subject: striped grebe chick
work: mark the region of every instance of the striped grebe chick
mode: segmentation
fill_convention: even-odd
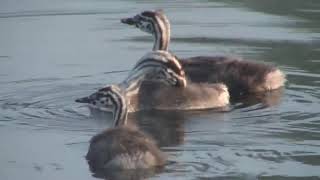
[[[149,81],[155,84],[159,83],[163,86],[175,86],[179,89],[185,87],[187,82],[185,76],[185,74],[179,62],[170,52],[164,51],[159,50],[150,52],[143,56],[135,65],[123,82],[119,83],[118,85],[125,90],[126,98],[127,96],[130,100],[130,96],[137,94],[139,92],[141,83],[145,81]],[[112,111],[112,107],[108,107],[106,104],[105,97],[100,93],[106,88],[102,88],[97,91],[89,96],[81,98],[76,99],[76,102],[89,104],[90,107],[106,111]],[[131,109],[128,111],[131,112]]]
[[[125,89],[125,96],[128,103],[128,112],[134,112],[142,110],[194,110],[218,108],[227,106],[229,103],[229,94],[228,89],[224,84],[218,83],[214,84],[202,83],[187,83],[183,71],[179,62],[174,55],[166,51],[154,52],[148,54],[141,59],[134,68],[134,70],[130,73],[128,78],[135,77],[138,73],[137,77],[119,85]],[[87,97],[77,99],[76,102],[85,103],[92,107],[97,107],[102,110],[109,111],[113,109],[107,105],[104,88]],[[160,74],[156,71],[152,71],[152,68],[157,68],[159,72],[172,72],[157,78],[163,80],[148,81],[148,79],[157,79],[152,73]],[[149,68],[148,75],[143,75],[148,71],[144,71],[145,68]],[[170,63],[158,63],[156,62],[172,62]],[[165,84],[160,81],[170,82]],[[179,81],[181,83],[174,83]],[[128,85],[122,85],[124,84],[130,84]]]
[[[130,127],[127,125],[127,119],[128,109],[126,99],[123,95],[126,92],[117,85],[112,85],[103,89],[103,93],[109,106],[113,106],[113,111],[114,127],[106,130],[96,135],[90,140],[90,144],[86,159],[92,172],[95,173],[103,171],[121,170],[140,169],[146,169],[164,165],[166,158],[164,154],[159,149],[154,141],[148,136],[136,128]]]
[[[187,80],[185,76],[185,73],[180,63],[173,54],[166,51],[159,50],[153,51],[146,54],[138,61],[130,72],[127,77],[120,85],[124,87],[128,91],[137,87],[144,81],[161,82],[169,86],[174,86],[184,88],[187,84]]]
[[[180,59],[180,61],[186,73],[186,75],[192,82],[205,82],[212,83],[221,82],[226,84],[229,90],[231,95],[237,95],[269,91],[283,87],[286,80],[285,76],[281,70],[271,65],[260,63],[243,60],[236,58],[224,56],[197,56],[188,58]],[[132,17],[121,19],[121,22],[125,24],[132,25],[143,31],[153,35],[154,41],[153,50],[163,50],[168,51],[168,47],[170,42],[170,24],[168,19],[162,10],[158,11],[145,11]]]

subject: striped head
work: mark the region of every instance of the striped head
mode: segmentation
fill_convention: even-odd
[[[87,97],[76,99],[76,102],[82,103],[86,103],[94,107],[95,108],[106,109],[113,112],[114,126],[124,125],[126,124],[127,112],[127,104],[122,90],[119,86],[115,85],[111,85],[109,86],[108,86],[98,90],[98,91]]]
[[[132,71],[129,75],[127,81],[131,82],[135,79],[140,78],[140,81],[148,80],[149,81],[160,81],[170,86],[182,87],[186,87],[187,82],[186,81],[185,73],[180,63],[174,55],[166,51],[162,51],[158,50],[159,51],[154,51],[150,52],[145,55],[137,62]]]
[[[143,31],[153,35],[155,38],[155,43],[153,49],[154,50],[168,50],[169,43],[170,39],[170,24],[168,19],[165,15],[162,10],[156,10],[154,11],[143,11],[143,12],[132,17],[126,18],[121,19],[121,22],[128,25],[132,25],[138,28]]]

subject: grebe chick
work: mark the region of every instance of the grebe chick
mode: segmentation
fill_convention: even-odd
[[[170,52],[164,51],[159,50],[150,52],[145,55],[140,59],[129,73],[125,80],[118,85],[125,91],[126,97],[130,99],[131,96],[134,96],[139,93],[141,83],[145,81],[153,82],[151,83],[155,84],[159,84],[162,86],[172,86],[177,87],[177,89],[185,87],[187,82],[185,76],[185,74],[179,62]],[[112,107],[108,107],[104,97],[103,92],[105,88],[102,88],[97,91],[89,96],[81,98],[76,99],[75,101],[80,103],[84,103],[88,104],[92,108],[99,109],[105,111],[112,111]],[[129,112],[132,112],[132,108],[129,108]],[[129,105],[130,107],[130,100]]]
[[[171,73],[167,73],[167,76],[162,76],[160,79],[171,82],[171,79],[179,79],[182,83],[177,84],[187,84],[183,89],[179,85],[167,83],[168,85],[161,83],[160,80],[156,81],[147,81],[147,79],[153,77],[152,72],[156,73],[158,71],[150,71],[149,75],[143,78],[134,78],[135,80],[130,80],[127,86],[121,86],[126,88],[124,95],[127,101],[128,112],[134,112],[142,110],[197,110],[217,108],[226,107],[229,103],[229,94],[228,89],[224,84],[218,83],[214,84],[202,83],[191,83],[181,80],[185,79],[183,70],[175,56],[168,52],[164,51],[158,53],[150,58],[142,58],[134,69],[144,72],[143,69],[146,68],[145,63],[153,64],[159,60],[163,61],[176,62],[174,63],[158,64],[149,68],[160,68],[159,73],[161,68],[170,70]],[[78,99],[75,101],[82,103],[86,103],[93,107],[97,107],[102,110],[107,111],[112,111],[112,107],[108,107],[104,93],[104,89],[102,89],[88,97]],[[143,73],[141,74],[137,73],[137,77],[141,77]],[[133,72],[139,72],[134,70],[133,70]],[[126,87],[130,86],[130,88]],[[131,85],[136,84],[138,85]]]
[[[195,56],[197,57],[183,58],[185,59],[180,58],[180,62],[184,69],[188,78],[193,82],[200,82],[215,83],[219,82],[227,84],[230,94],[235,96],[243,94],[269,91],[283,87],[286,80],[285,76],[281,70],[271,65],[243,60],[236,58],[224,56]],[[121,22],[125,24],[132,25],[143,31],[153,35],[154,41],[153,50],[163,50],[168,51],[168,47],[170,42],[170,23],[163,11],[155,10],[157,11],[145,11],[132,17],[121,19]]]
[[[120,170],[141,169],[146,169],[165,165],[166,157],[159,149],[154,141],[148,136],[136,128],[127,127],[127,103],[125,98],[123,95],[124,91],[118,86],[112,85],[104,89],[104,94],[109,105],[113,107],[114,128],[108,129],[96,135],[91,139],[89,149],[86,158],[90,168],[93,173],[100,171]]]

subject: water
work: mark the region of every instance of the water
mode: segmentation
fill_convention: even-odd
[[[0,160],[0,179],[93,179],[83,158],[87,151],[89,138],[111,124],[111,115],[92,113],[85,107],[74,102],[75,98],[84,96],[105,85],[121,81],[127,72],[112,72],[127,70],[147,51],[152,48],[152,39],[146,34],[120,23],[120,18],[130,16],[146,9],[163,8],[172,22],[172,42],[169,48],[179,56],[184,57],[200,55],[231,55],[276,64],[287,74],[288,82],[281,92],[269,95],[261,100],[246,98],[232,102],[229,112],[218,112],[206,111],[182,113],[156,112],[143,112],[130,115],[131,120],[136,120],[140,127],[154,136],[168,156],[170,161],[162,171],[155,174],[151,173],[152,179],[289,179],[294,178],[317,179],[320,175],[320,109],[320,2],[315,0],[304,1],[294,0],[262,0],[233,1],[229,0],[205,1],[129,1],[40,0],[17,1],[1,0],[0,5],[0,137],[1,146]]]

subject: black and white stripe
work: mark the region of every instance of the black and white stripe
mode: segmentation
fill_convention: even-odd
[[[155,39],[153,50],[163,50],[168,51],[168,47],[170,42],[170,23],[168,19],[163,12],[158,10],[159,11],[145,11],[140,14],[136,15],[139,16],[140,24],[135,25],[144,31],[148,32],[154,35]],[[146,24],[141,21],[148,22],[151,25]],[[151,30],[150,25],[153,27]]]
[[[124,125],[126,124],[127,114],[127,104],[124,96],[121,89],[117,86],[116,85],[113,85],[106,87],[99,90],[98,92],[102,94],[105,99],[110,101],[112,103],[109,105],[113,105],[113,114],[114,124],[115,128],[117,126]]]
[[[122,89],[127,97],[138,92],[140,88],[141,82],[146,81],[161,81],[171,86],[186,87],[186,79],[185,74],[179,62],[175,57],[175,56],[165,51],[154,51],[147,54],[140,59],[136,64],[133,69],[128,76],[123,82],[117,86]],[[101,89],[98,91],[87,97],[77,99],[76,102],[89,104],[90,107],[99,109],[105,111],[114,111],[114,107],[113,104],[122,104],[117,102],[111,103],[109,101],[111,98],[108,92],[118,92],[114,90],[109,90],[109,85],[108,87]],[[112,99],[120,99],[113,95]],[[122,97],[119,94],[118,97]],[[120,112],[115,114],[121,114]]]
[[[161,50],[155,50],[153,51],[148,53],[141,58],[136,64],[134,68],[135,70],[136,68],[136,67],[140,65],[143,61],[148,61],[146,60],[150,59],[153,61],[162,62],[167,65],[167,66],[171,68],[178,74],[182,73],[183,71],[182,67],[180,63],[176,57],[171,53],[167,51]]]
[[[99,90],[91,95],[87,97],[76,99],[76,102],[89,104],[89,105],[102,110],[110,111],[113,113],[114,125],[115,126],[125,125],[126,123],[127,116],[128,110],[126,101],[124,93],[120,86],[114,85],[110,85]]]
[[[145,80],[149,80],[162,81],[170,85],[177,86],[181,86],[185,87],[186,83],[185,74],[179,62],[175,57],[175,56],[170,53],[166,51],[155,51],[148,53],[139,60],[136,64],[133,69],[123,83],[123,84],[127,84],[127,89],[131,90],[136,88],[141,82]]]
[[[243,94],[268,91],[283,87],[286,80],[284,73],[279,69],[271,65],[251,62],[246,60],[239,60],[239,58],[224,56],[195,56],[197,57],[181,58],[179,60],[187,74],[188,79],[192,82],[203,82],[210,83],[223,82],[228,86],[230,93],[236,96]],[[153,50],[168,50],[168,46],[170,39],[170,24],[163,12],[151,11],[145,11],[131,18],[125,18],[121,20],[122,23],[130,25],[134,25],[141,30],[149,33],[156,37],[154,43]],[[151,17],[149,21],[153,26],[161,29],[154,28],[153,32],[144,30],[144,26],[139,26],[139,22],[144,22],[143,18]],[[167,31],[167,34],[163,33]],[[141,18],[134,18],[139,17]]]

